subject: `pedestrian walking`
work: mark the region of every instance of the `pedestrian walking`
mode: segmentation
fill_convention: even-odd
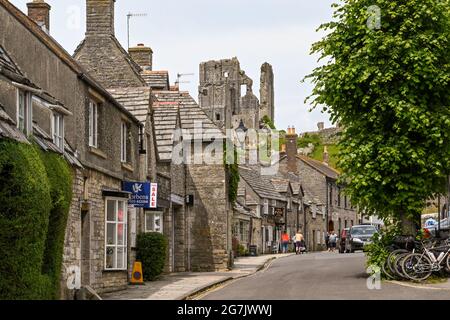
[[[287,253],[288,251],[288,247],[290,239],[290,237],[286,230],[284,232],[281,237],[282,243],[282,251],[283,253]]]
[[[337,244],[337,237],[338,237],[334,230],[332,231],[329,238],[330,251],[333,252],[335,252]]]
[[[298,231],[294,237],[295,238],[295,242],[296,254],[301,254],[306,251],[306,248],[303,234],[299,231]]]
[[[327,231],[325,238],[325,242],[327,250],[328,251],[330,251],[330,243],[329,241],[330,237],[330,233]]]

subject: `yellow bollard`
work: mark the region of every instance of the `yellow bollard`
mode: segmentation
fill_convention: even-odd
[[[131,279],[131,284],[137,285],[141,285],[144,284],[143,274],[142,269],[142,264],[143,263],[135,261],[137,262],[134,262],[133,267]]]

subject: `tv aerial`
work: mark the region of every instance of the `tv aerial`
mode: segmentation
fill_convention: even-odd
[[[130,19],[133,17],[146,17],[147,15],[147,13],[133,13],[129,12],[127,15],[127,28],[128,46],[128,50],[130,47]]]

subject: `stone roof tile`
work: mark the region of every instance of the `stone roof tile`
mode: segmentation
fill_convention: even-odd
[[[246,167],[240,166],[239,171],[240,175],[258,195],[262,198],[272,199],[275,200],[286,201],[285,197],[282,196],[275,188],[268,179],[264,178],[260,173],[253,169]]]

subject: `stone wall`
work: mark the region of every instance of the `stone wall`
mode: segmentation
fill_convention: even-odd
[[[70,300],[74,298],[75,292],[67,288],[68,267],[77,266],[82,271],[81,232],[82,227],[81,224],[81,208],[84,190],[84,174],[79,170],[77,169],[73,171],[73,192],[72,201],[67,222],[64,246],[63,262],[61,278],[61,298]],[[84,279],[87,275],[83,274],[80,276]]]
[[[194,205],[187,208],[188,222],[188,253],[191,271],[218,271],[227,269],[231,243],[230,234],[227,230],[231,230],[231,221],[232,213],[229,206],[228,195],[226,187],[226,177],[225,170],[223,165],[198,165],[192,164],[187,166],[186,188],[187,195],[194,195]]]

